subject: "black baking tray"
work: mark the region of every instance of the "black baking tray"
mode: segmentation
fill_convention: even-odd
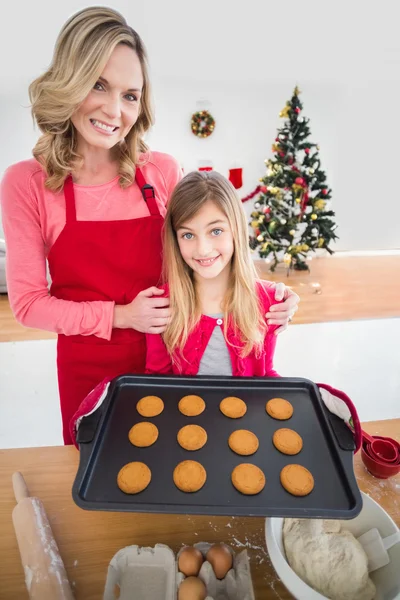
[[[73,499],[80,508],[91,510],[220,515],[352,519],[358,515],[362,507],[362,500],[353,469],[354,443],[352,433],[344,423],[325,408],[315,383],[302,378],[190,377],[124,375],[113,380],[103,403],[93,414],[82,419],[78,432],[80,451],[80,464],[73,486]],[[134,424],[145,419],[136,410],[136,403],[145,395],[158,395],[164,400],[165,409],[160,415],[150,419],[159,428],[159,438],[152,447],[138,448],[129,443],[128,432]],[[130,461],[143,461],[151,469],[152,479],[148,487],[139,494],[127,495],[118,488],[116,481],[120,468]],[[297,463],[309,469],[314,476],[315,487],[307,497],[294,497],[280,485],[280,470],[289,463]],[[173,481],[173,470],[178,463],[186,459],[198,460],[207,471],[207,480],[202,489],[194,493],[185,493],[177,489]],[[231,483],[231,473],[234,467],[243,462],[250,462],[261,468],[266,476],[266,484],[263,491],[253,496],[242,495]],[[301,453],[295,456],[283,456],[272,444],[272,433],[282,427],[294,428],[302,437],[304,444]],[[248,429],[256,434],[260,443],[258,451],[250,457],[240,457],[229,448],[227,441],[230,433],[237,429]],[[201,425],[207,431],[208,441],[202,449],[192,452],[181,449],[176,439],[179,428],[191,423]],[[294,414],[288,421],[275,421],[265,412],[266,401],[274,397],[284,397],[293,404]],[[178,401],[186,394],[199,394],[206,402],[206,410],[198,417],[186,417],[178,411]],[[219,410],[220,401],[227,396],[238,396],[247,403],[247,413],[240,419],[228,419]]]

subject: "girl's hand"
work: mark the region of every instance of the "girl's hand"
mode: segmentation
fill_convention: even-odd
[[[279,329],[276,329],[275,334],[279,334],[286,330],[290,321],[292,320],[293,316],[298,309],[298,305],[300,298],[296,293],[282,283],[278,283],[275,287],[275,300],[279,302],[284,299],[283,303],[271,305],[269,312],[266,313],[267,323],[272,325],[273,324],[280,325]]]
[[[131,328],[143,333],[160,334],[164,332],[170,318],[171,314],[168,297],[156,297],[164,295],[164,290],[153,286],[145,290],[141,291],[131,303],[127,305],[116,305],[114,311],[113,328],[120,328],[122,329]]]

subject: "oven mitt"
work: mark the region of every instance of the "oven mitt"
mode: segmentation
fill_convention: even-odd
[[[100,407],[107,395],[110,384],[113,378],[111,377],[106,378],[91,391],[82,402],[70,422],[70,434],[73,442],[76,447],[79,448],[76,440],[78,429],[83,418],[88,416],[95,412]]]
[[[355,440],[355,454],[360,449],[362,441],[362,433],[359,418],[355,407],[353,403],[345,393],[326,384],[317,383],[322,400],[329,411],[343,420],[353,432]]]
[[[360,422],[354,405],[348,396],[343,392],[321,382],[318,386],[322,400],[329,411],[340,418],[352,429],[355,439],[356,452],[360,449],[361,445],[362,437]],[[83,417],[88,416],[96,411],[100,407],[107,395],[110,384],[113,378],[110,377],[105,379],[92,390],[82,403],[70,422],[70,432],[74,445],[78,447],[76,439],[78,429]]]

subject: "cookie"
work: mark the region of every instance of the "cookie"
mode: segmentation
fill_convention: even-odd
[[[275,431],[272,439],[274,446],[282,453],[288,455],[295,455],[299,453],[302,449],[303,445],[303,441],[298,433],[290,429],[283,428]]]
[[[291,494],[295,496],[305,496],[309,494],[314,487],[314,479],[311,473],[303,466],[296,464],[288,464],[282,470],[280,476],[280,480],[283,487]]]
[[[157,427],[153,423],[147,422],[139,422],[133,426],[130,430],[128,435],[130,441],[134,446],[141,447],[146,447],[150,446],[155,443],[158,438],[159,433]]]
[[[242,463],[235,467],[231,475],[232,482],[235,488],[243,494],[248,495],[254,495],[260,493],[265,486],[266,480],[264,474],[261,469],[254,465],[249,463]]]
[[[195,492],[202,488],[206,480],[207,475],[205,469],[200,463],[190,460],[179,463],[175,468],[173,474],[173,479],[175,484],[181,491],[188,492]]]
[[[290,418],[293,414],[293,408],[291,404],[287,400],[280,398],[275,398],[270,400],[266,404],[266,410],[269,415],[273,418],[279,420],[286,420]]]
[[[155,396],[147,396],[138,401],[136,406],[137,410],[141,416],[146,417],[153,417],[159,415],[163,411],[164,407],[164,403],[159,397]]]
[[[247,430],[236,430],[229,436],[228,443],[229,447],[235,452],[240,455],[249,455],[254,454],[257,450],[259,446],[259,442],[257,436],[253,433]]]
[[[223,414],[228,417],[236,419],[237,418],[243,417],[247,410],[247,407],[244,401],[236,397],[227,397],[221,401],[220,405],[220,409]]]
[[[181,447],[187,450],[192,451],[197,450],[201,448],[206,444],[207,440],[207,434],[205,430],[201,427],[197,425],[187,425],[180,429],[177,436],[177,440]]]
[[[178,406],[179,411],[184,415],[192,417],[200,415],[205,409],[205,404],[204,400],[200,397],[196,395],[187,395],[180,400]]]
[[[119,488],[124,492],[128,494],[135,494],[144,490],[149,484],[151,480],[151,472],[148,466],[141,462],[130,462],[121,468],[117,477],[117,483]]]

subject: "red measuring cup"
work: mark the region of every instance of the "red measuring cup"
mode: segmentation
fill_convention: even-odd
[[[371,436],[364,431],[362,431],[363,440],[364,439],[368,445],[368,450],[371,457],[379,460],[386,463],[398,463],[400,460],[400,453],[398,448],[393,442],[388,439],[382,438],[375,438]]]

